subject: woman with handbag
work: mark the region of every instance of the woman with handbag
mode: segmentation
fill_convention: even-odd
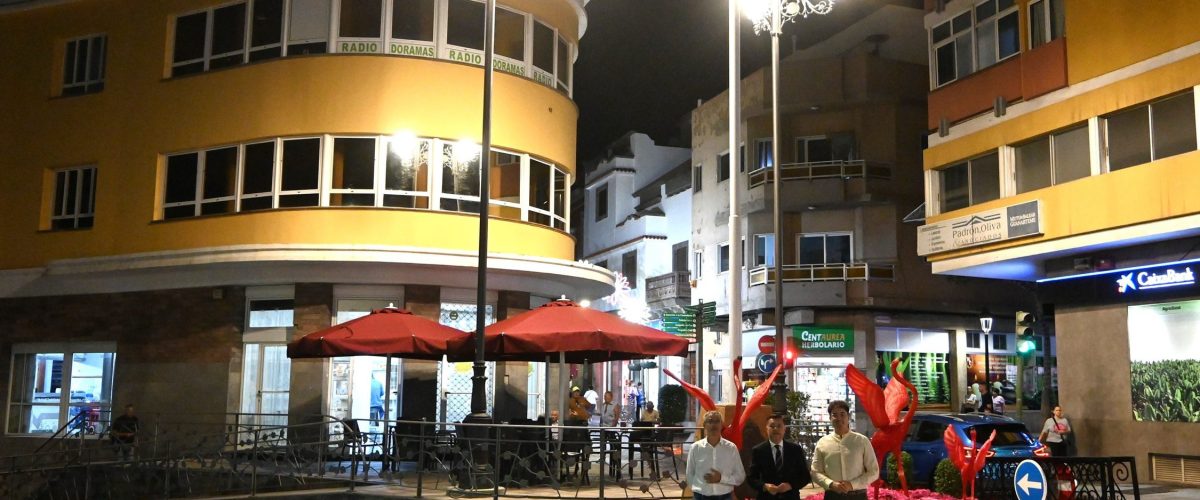
[[[1069,441],[1072,430],[1068,419],[1063,416],[1063,411],[1060,405],[1053,408],[1052,416],[1045,421],[1043,428],[1038,439],[1047,444],[1050,448],[1052,456],[1068,456],[1068,451]]]

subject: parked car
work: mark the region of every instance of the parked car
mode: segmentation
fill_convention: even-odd
[[[912,456],[914,476],[909,481],[932,485],[937,464],[948,456],[943,438],[946,427],[953,427],[965,448],[972,448],[970,430],[975,429],[981,447],[993,430],[998,431],[988,456],[1029,458],[1050,456],[1048,447],[1038,441],[1036,435],[1030,433],[1023,423],[1008,417],[978,413],[930,413],[932,414],[916,414],[901,449]]]

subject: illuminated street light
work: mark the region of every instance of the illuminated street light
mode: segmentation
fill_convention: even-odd
[[[744,0],[744,11],[753,23],[756,34],[765,31],[771,34],[772,58],[771,100],[772,106],[772,182],[774,202],[773,215],[774,233],[774,318],[777,346],[787,346],[784,334],[782,252],[782,236],[780,194],[781,183],[779,145],[779,39],[784,24],[794,20],[798,16],[806,18],[810,15],[827,15],[833,8],[834,0]],[[786,412],[787,373],[782,371],[773,385],[775,412]]]

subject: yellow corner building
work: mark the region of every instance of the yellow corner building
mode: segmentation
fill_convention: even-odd
[[[1196,403],[1200,365],[1200,290],[1193,273],[1200,261],[1200,155],[1197,151],[1197,87],[1200,83],[1200,25],[1193,2],[1174,0],[1150,2],[1104,2],[1081,0],[925,1],[930,63],[929,146],[924,155],[926,178],[926,221],[919,231],[919,250],[940,274],[1023,280],[1036,289],[1040,302],[1029,303],[1038,350],[1045,342],[1058,352],[1058,400],[1075,429],[1075,445],[1080,455],[1135,457],[1143,478],[1200,484],[1193,471],[1200,460],[1200,440],[1181,438],[1200,432],[1200,407]]]
[[[0,370],[10,382],[4,385],[6,449],[17,451],[32,436],[52,434],[82,413],[103,415],[128,403],[159,417],[238,414],[240,423],[297,423],[311,416],[460,420],[469,408],[470,373],[458,365],[404,360],[392,365],[391,405],[380,405],[385,369],[383,358],[286,359],[285,342],[390,304],[465,330],[474,329],[482,125],[484,3],[473,0],[242,0],[238,1],[0,0],[0,89],[0,182],[5,188],[0,204]],[[574,179],[577,109],[572,99],[572,66],[587,23],[583,0],[502,0],[497,8],[490,190],[488,321],[495,321],[558,297],[595,298],[612,292],[612,274],[574,260],[569,187]],[[490,367],[489,406],[498,418],[535,417],[545,406],[538,366],[505,362]]]

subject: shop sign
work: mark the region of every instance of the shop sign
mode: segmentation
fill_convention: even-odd
[[[1003,241],[1028,236],[1042,234],[1040,211],[1040,200],[1034,200],[1015,205],[979,212],[966,216],[921,226],[918,230],[918,254],[922,256]]]
[[[407,43],[391,42],[389,46],[389,54],[394,55],[423,57],[430,58],[434,58],[436,54],[434,47]]]
[[[799,343],[799,347],[802,352],[853,351],[854,330],[848,327],[814,326],[793,326],[793,337]]]
[[[1196,281],[1192,267],[1187,267],[1181,267],[1152,270],[1132,271],[1119,275],[1116,281],[1118,293],[1123,294],[1140,290],[1195,285]]]

